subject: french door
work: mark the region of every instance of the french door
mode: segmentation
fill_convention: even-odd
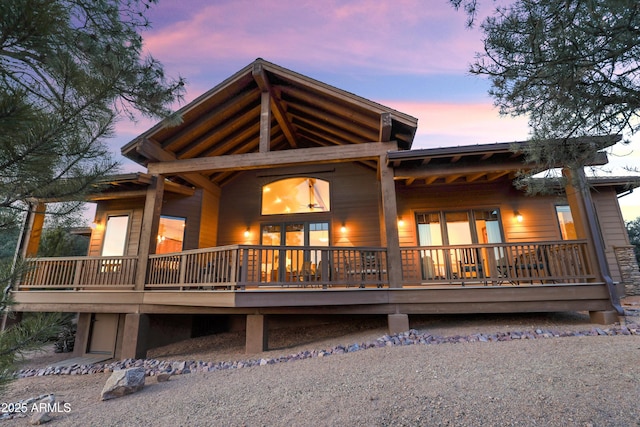
[[[271,282],[293,282],[302,280],[306,277],[315,276],[317,270],[322,258],[322,251],[316,247],[329,246],[329,222],[286,222],[284,223],[268,224],[262,225],[261,240],[263,246],[274,246],[274,249],[263,249],[261,255],[262,281]]]

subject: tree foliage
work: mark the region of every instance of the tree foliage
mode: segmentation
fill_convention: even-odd
[[[25,209],[30,199],[75,199],[91,190],[99,177],[114,170],[116,163],[109,154],[103,139],[112,135],[118,117],[133,118],[136,112],[155,117],[170,116],[169,106],[182,96],[183,80],[166,79],[162,65],[150,56],[144,56],[141,31],[149,26],[143,12],[156,0],[5,0],[0,3],[0,229],[15,224],[17,213]]]
[[[157,0],[1,0],[0,5],[0,231],[14,236],[24,212],[31,208],[36,200],[79,200],[85,194],[93,190],[101,177],[114,171],[117,165],[110,155],[104,139],[111,136],[118,118],[134,119],[138,114],[159,118],[171,117],[171,105],[182,98],[184,81],[180,78],[174,79],[165,77],[163,66],[152,57],[144,53],[141,32],[149,26],[144,13]],[[7,381],[16,360],[26,351],[39,347],[43,341],[55,336],[61,324],[59,315],[42,315],[38,314],[5,331],[0,331],[0,385]],[[15,268],[6,262],[0,265],[0,281],[5,291],[16,272]],[[10,310],[10,294],[6,291],[0,294],[0,314]],[[74,209],[76,205],[60,204],[59,212],[63,214]],[[53,251],[58,251],[61,245],[53,245]],[[63,239],[59,234],[57,244]]]
[[[532,144],[531,160],[553,165],[559,162],[571,166],[582,166],[587,156],[600,147],[571,143],[569,138],[615,134],[631,134],[640,130],[640,3],[635,0],[514,0],[506,6],[500,6],[480,23],[484,36],[484,52],[478,53],[470,73],[487,76],[492,84],[490,93],[502,114],[528,116],[533,138],[538,144]],[[479,15],[478,0],[450,0],[454,7],[464,9],[469,17],[469,24],[473,25]]]

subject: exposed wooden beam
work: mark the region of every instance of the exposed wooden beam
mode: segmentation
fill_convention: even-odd
[[[450,175],[445,177],[445,183],[448,184],[449,184],[457,180],[463,176],[465,176],[462,174],[453,174],[455,175]]]
[[[329,114],[320,112],[313,103],[314,107],[299,105],[291,106],[291,113],[297,119],[308,123],[312,123],[316,126],[326,129],[331,129],[338,128],[342,131],[346,131],[369,141],[373,141],[380,137],[377,127],[373,127],[369,124],[379,124],[370,120],[370,123],[355,122],[351,119],[346,119],[342,116],[333,113]]]
[[[293,150],[287,150],[276,152],[237,154],[225,156],[178,160],[148,164],[149,172],[153,174],[176,174],[202,172],[209,173],[228,170],[247,170],[319,163],[329,163],[348,162],[375,159],[391,150],[397,150],[397,143],[393,142],[386,143],[370,143],[329,147],[317,147]]]
[[[261,102],[260,125],[259,152],[264,153],[270,151],[271,139],[271,108],[270,104],[271,96],[268,91],[263,91],[261,94]]]
[[[289,104],[293,104],[297,109],[301,106],[295,102],[295,99],[303,101],[306,105],[312,105],[320,109],[331,112],[347,120],[357,123],[369,123],[369,127],[373,129],[377,129],[379,125],[379,116],[370,111],[363,112],[357,109],[351,104],[339,104],[323,97],[319,97],[316,95],[292,86],[278,86],[282,92],[289,95],[294,98]]]
[[[477,180],[486,175],[486,173],[484,172],[479,172],[475,174],[471,174],[466,177],[466,181],[469,182],[473,182]]]
[[[230,152],[237,152],[238,149],[246,146],[248,141],[255,138],[259,142],[260,123],[256,122],[251,125],[251,126],[244,128],[222,140],[220,144],[215,145],[201,153],[201,156],[219,156],[224,155]]]
[[[252,71],[252,75],[258,86],[263,93],[267,91],[270,95],[271,109],[273,115],[280,126],[288,142],[293,148],[297,148],[298,144],[295,135],[295,131],[290,121],[287,117],[286,112],[280,101],[279,90],[278,93],[272,87],[262,64],[255,63]]]
[[[184,147],[193,145],[189,141],[199,138],[204,134],[203,129],[206,129],[206,132],[217,127],[235,117],[255,101],[258,94],[257,90],[254,89],[235,96],[203,115],[192,123],[186,126],[177,133],[163,141],[163,148],[174,151],[181,150],[188,151]]]
[[[478,173],[482,172],[487,173],[492,173],[506,171],[506,173],[513,171],[531,169],[531,165],[524,164],[519,161],[510,161],[512,162],[493,163],[489,164],[485,163],[480,163],[452,165],[448,164],[439,166],[433,165],[425,167],[408,169],[400,168],[395,169],[395,179],[406,179],[412,177],[419,178],[433,175],[444,176],[459,174],[465,175]]]
[[[175,155],[177,159],[195,157],[201,155],[206,152],[208,146],[216,146],[220,141],[238,143],[235,136],[240,132],[244,132],[249,127],[257,126],[258,131],[260,125],[259,121],[261,106],[257,105],[243,114],[229,119],[219,126],[210,129],[195,139],[186,147]]]
[[[137,144],[136,149],[140,154],[151,160],[152,159],[158,162],[177,161],[175,155],[165,150],[156,142],[147,138],[145,138]],[[199,188],[206,189],[214,194],[221,194],[221,188],[199,173],[187,173],[180,175],[184,180]],[[150,163],[149,165],[158,164],[156,163]]]
[[[391,138],[392,124],[392,120],[390,112],[385,112],[380,115],[380,125],[379,140],[382,142],[388,142]]]

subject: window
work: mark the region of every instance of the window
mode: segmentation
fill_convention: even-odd
[[[478,243],[499,243],[503,242],[498,209],[490,210],[457,211],[445,212],[418,213],[416,217],[419,245],[424,246],[455,245],[460,245]]]
[[[557,217],[563,240],[573,240],[577,239],[577,235],[575,227],[570,208],[568,205],[557,205],[556,208]]]
[[[162,254],[178,252],[182,251],[183,245],[186,221],[185,218],[165,216],[161,216],[160,219],[157,238],[156,250],[156,254]]]
[[[128,232],[129,215],[118,215],[116,216],[108,216],[106,223],[102,250],[101,255],[104,256],[123,256],[125,253],[126,244]]]
[[[330,193],[329,182],[316,178],[299,177],[295,178],[289,178],[273,182],[262,187],[262,215],[270,215],[300,213],[325,212],[330,211]]]

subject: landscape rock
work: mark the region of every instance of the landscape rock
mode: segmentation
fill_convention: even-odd
[[[145,384],[145,369],[141,367],[135,367],[116,371],[114,371],[105,384],[101,393],[101,400],[107,400],[120,397],[137,392],[143,388]]]
[[[35,412],[31,418],[30,419],[30,424],[33,425],[41,425],[49,422],[53,419],[48,412]]]

